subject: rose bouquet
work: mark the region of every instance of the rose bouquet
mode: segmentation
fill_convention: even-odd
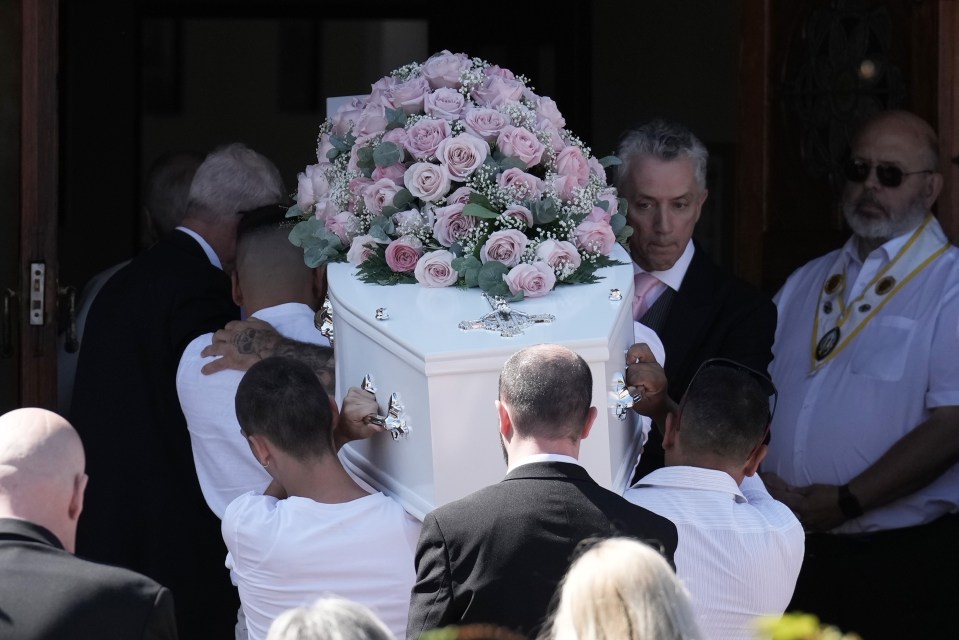
[[[307,265],[349,260],[364,282],[388,285],[406,282],[431,287],[478,287],[490,294],[512,299],[547,295],[556,285],[597,282],[596,269],[620,263],[609,257],[616,243],[625,243],[631,231],[625,220],[625,203],[607,183],[604,167],[616,162],[616,158],[595,159],[582,141],[565,129],[565,122],[553,99],[535,94],[524,77],[478,58],[443,50],[422,63],[407,64],[373,84],[371,94],[345,104],[320,126],[316,163],[299,174],[296,201],[287,214],[301,219],[290,232],[291,243],[303,248]]]

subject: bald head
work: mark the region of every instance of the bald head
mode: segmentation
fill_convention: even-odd
[[[853,143],[853,147],[864,138],[880,135],[894,136],[902,140],[902,144],[917,155],[917,159],[923,163],[924,167],[935,171],[939,171],[939,149],[938,136],[930,124],[915,114],[904,110],[892,110],[880,112],[866,120],[858,130]]]
[[[0,415],[0,517],[13,517],[31,521],[48,529],[56,535],[68,550],[73,551],[77,518],[82,508],[82,495],[86,484],[84,452],[80,438],[69,422],[57,414],[41,408],[22,408]]]

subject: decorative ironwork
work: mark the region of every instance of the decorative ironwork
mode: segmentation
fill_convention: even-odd
[[[551,314],[530,314],[513,310],[504,297],[493,297],[484,292],[483,296],[494,310],[475,321],[463,321],[458,324],[459,328],[464,330],[483,329],[499,332],[502,337],[510,337],[522,334],[527,327],[533,324],[550,323],[556,318]]]

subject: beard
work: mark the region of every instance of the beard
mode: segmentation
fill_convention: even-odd
[[[859,237],[872,240],[888,240],[903,234],[919,226],[927,214],[927,209],[918,195],[899,211],[891,211],[876,201],[872,195],[868,192],[854,202],[845,202],[842,208],[845,220],[854,233]],[[863,213],[860,208],[865,205],[869,205],[882,211],[884,215],[879,218],[874,218]]]

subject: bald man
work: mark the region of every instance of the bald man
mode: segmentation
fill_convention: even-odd
[[[821,619],[867,638],[936,638],[950,635],[959,588],[959,346],[959,250],[949,242],[931,210],[943,184],[937,138],[929,124],[910,112],[881,112],[865,122],[852,141],[841,205],[852,236],[842,248],[816,259],[794,272],[774,298],[779,313],[771,374],[781,397],[771,428],[771,442],[762,469],[771,493],[793,509],[807,531],[806,554],[791,608],[818,614]]]
[[[84,472],[85,458],[80,438],[68,422],[55,413],[39,408],[21,408],[0,416],[0,589],[0,636],[6,640],[177,639],[173,599],[170,591],[147,577],[128,570],[90,562],[74,556],[77,523],[83,507],[83,498],[88,479]]]

